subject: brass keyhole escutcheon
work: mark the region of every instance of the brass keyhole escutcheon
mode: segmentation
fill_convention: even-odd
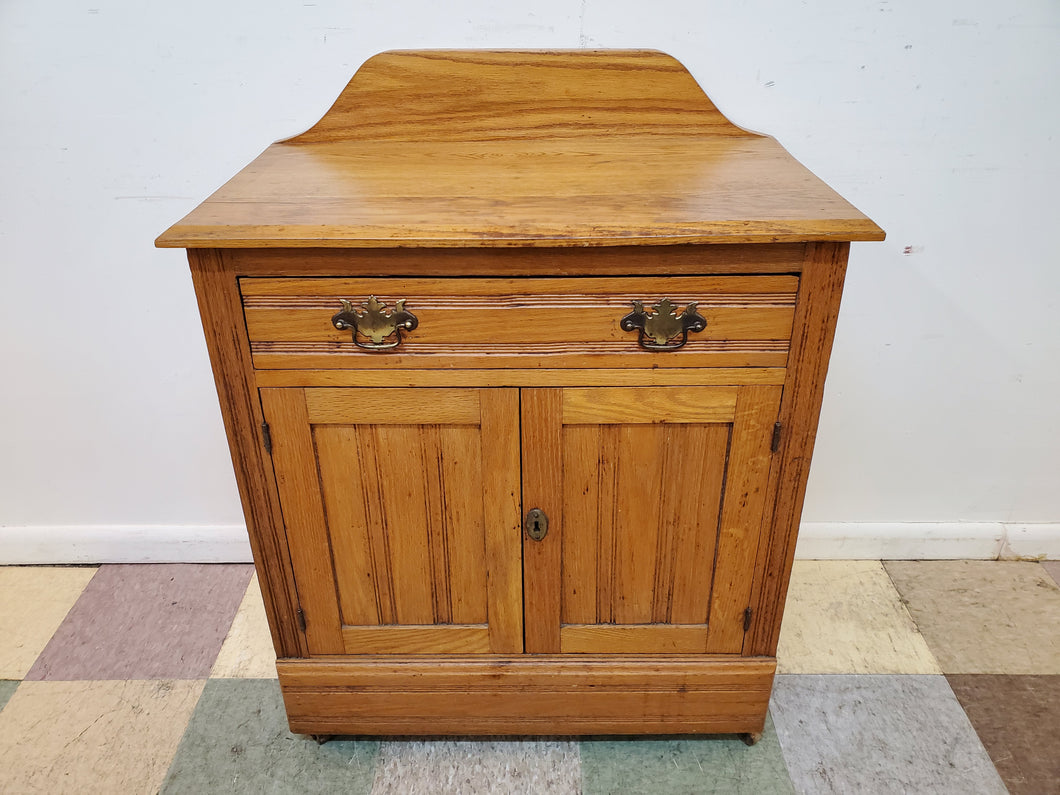
[[[528,536],[533,540],[538,541],[542,540],[547,535],[548,529],[548,517],[542,510],[535,508],[527,512],[524,522],[524,527]]]

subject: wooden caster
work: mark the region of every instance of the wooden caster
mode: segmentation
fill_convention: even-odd
[[[752,746],[758,743],[762,736],[762,732],[749,732],[739,734],[741,740],[748,746]]]
[[[318,745],[322,745],[326,743],[332,739],[334,735],[326,734],[312,734],[308,736],[315,741]]]

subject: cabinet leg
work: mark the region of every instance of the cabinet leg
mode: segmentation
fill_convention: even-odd
[[[315,741],[318,745],[322,745],[326,743],[332,739],[334,735],[326,734],[312,734],[308,736]]]
[[[741,740],[748,746],[752,746],[758,743],[762,736],[762,732],[748,732],[739,734]]]

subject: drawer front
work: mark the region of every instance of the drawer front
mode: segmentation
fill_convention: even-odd
[[[763,276],[552,278],[244,278],[240,280],[245,319],[256,369],[424,368],[775,367],[786,365],[799,277],[789,275]],[[412,330],[371,338],[362,327],[385,323],[402,300],[404,310],[415,317]],[[666,336],[666,325],[653,316],[672,313],[671,330],[698,313],[706,328]],[[345,308],[361,318],[362,333],[336,326],[333,318]],[[376,312],[368,312],[367,303],[372,295],[380,302]],[[622,319],[632,313],[635,319],[623,329]],[[657,308],[663,298],[674,308]],[[640,302],[644,312],[637,314],[633,302]]]

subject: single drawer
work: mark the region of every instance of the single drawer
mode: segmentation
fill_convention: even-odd
[[[789,275],[750,276],[575,278],[242,278],[240,282],[247,328],[256,369],[414,368],[777,367],[787,363],[798,277]]]

